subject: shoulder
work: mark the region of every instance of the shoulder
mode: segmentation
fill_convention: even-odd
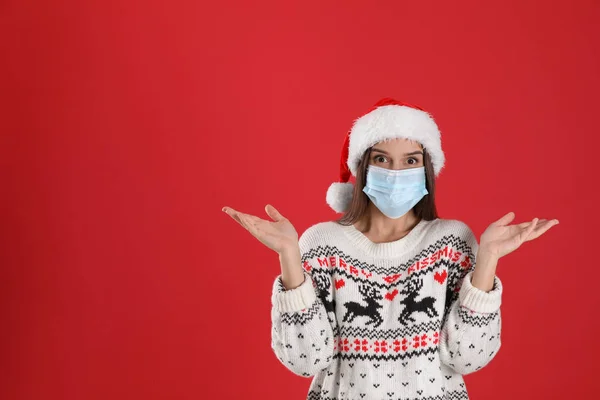
[[[434,226],[439,229],[451,232],[456,232],[471,231],[470,227],[464,222],[460,220],[454,219],[450,219],[438,218],[430,222]]]
[[[304,251],[304,250],[322,245],[325,239],[324,238],[331,232],[333,227],[330,225],[336,222],[330,221],[322,221],[312,225],[305,229],[297,240],[300,245],[300,249]]]
[[[437,232],[444,236],[453,236],[458,238],[468,243],[472,245],[474,240],[476,243],[476,237],[474,233],[467,223],[460,220],[454,219],[449,219],[437,218],[437,219],[430,221],[429,228],[430,232]]]
[[[308,249],[326,245],[339,236],[339,224],[334,221],[323,221],[314,224],[305,229],[299,238],[299,244],[302,251]]]

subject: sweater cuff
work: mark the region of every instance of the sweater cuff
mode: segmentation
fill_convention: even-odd
[[[488,292],[482,290],[473,286],[471,281],[473,272],[472,270],[465,276],[459,293],[460,305],[473,311],[481,313],[492,313],[499,310],[501,303],[502,290],[503,290],[501,281],[496,275],[494,278],[494,287]]]
[[[281,312],[297,312],[307,308],[314,304],[316,297],[315,289],[311,277],[304,270],[304,280],[302,284],[294,289],[286,290],[281,280],[281,275],[278,276],[275,281],[275,285],[272,296],[272,305]]]

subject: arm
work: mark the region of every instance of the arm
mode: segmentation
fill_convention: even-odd
[[[500,310],[502,290],[502,284],[499,278],[493,273],[490,277],[488,271],[495,271],[495,262],[490,258],[478,253],[478,243],[472,231],[465,225],[464,230],[464,235],[459,235],[464,241],[463,255],[458,263],[451,264],[456,283],[448,287],[448,294],[451,300],[447,308],[440,338],[440,356],[442,362],[463,375],[474,372],[482,368],[492,360],[498,352],[501,345],[501,317]],[[474,264],[469,263],[475,258]],[[489,264],[494,264],[492,269]]]
[[[313,261],[313,256],[305,233],[299,241],[302,256],[298,268],[304,280],[299,286],[292,284],[291,289],[286,289],[282,275],[276,278],[273,286],[271,318],[272,322],[271,337],[271,346],[278,359],[291,371],[298,375],[307,377],[315,375],[319,371],[328,367],[332,362],[334,351],[334,338],[332,325],[329,321],[326,309],[321,298],[323,294],[314,283],[313,274],[319,267],[318,262]],[[287,257],[281,257],[282,269]]]

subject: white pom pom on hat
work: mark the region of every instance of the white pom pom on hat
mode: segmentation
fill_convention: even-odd
[[[330,185],[327,191],[326,201],[333,210],[339,213],[346,211],[352,201],[354,186],[351,182],[335,182]]]
[[[355,178],[359,161],[366,150],[381,141],[390,139],[403,138],[414,140],[418,142],[424,147],[431,158],[435,176],[437,177],[445,164],[445,157],[441,147],[441,135],[439,129],[432,116],[420,107],[388,98],[383,98],[376,103],[366,114],[355,120],[352,127],[345,137],[340,162],[340,181],[332,183],[327,190],[326,201],[333,210],[339,213],[345,212],[351,204],[354,186],[349,180],[351,175]]]

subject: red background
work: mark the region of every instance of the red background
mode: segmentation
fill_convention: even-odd
[[[310,225],[337,217],[325,203],[326,188],[336,179],[343,137],[352,121],[381,97],[390,96],[426,107],[440,124],[447,163],[438,181],[437,204],[442,217],[464,220],[479,236],[489,223],[514,210],[517,223],[537,217],[561,220],[547,234],[500,260],[498,272],[504,283],[502,350],[488,367],[465,378],[472,399],[589,398],[597,391],[599,313],[597,244],[598,234],[598,93],[600,89],[600,7],[598,1],[515,2],[360,2],[277,2],[121,1],[93,2],[4,1],[0,7],[1,162],[2,166],[0,399],[172,399],[305,398],[310,381],[285,370],[270,350],[270,291],[279,269],[278,257],[220,210],[225,205],[266,218],[264,206],[270,202],[292,221],[300,234]]]

